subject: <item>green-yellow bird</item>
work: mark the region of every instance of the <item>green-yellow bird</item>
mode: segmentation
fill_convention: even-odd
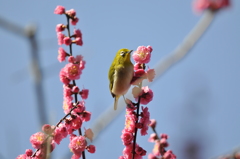
[[[130,83],[133,77],[134,73],[134,67],[130,59],[132,50],[127,49],[123,48],[125,49],[121,49],[117,52],[115,57],[111,65],[108,74],[109,82],[109,88],[112,95],[115,98],[114,103],[114,110],[116,110],[119,97],[122,95],[126,94],[131,84]]]

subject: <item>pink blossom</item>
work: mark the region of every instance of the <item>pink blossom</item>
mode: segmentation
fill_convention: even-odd
[[[67,137],[68,133],[66,127],[62,124],[60,124],[55,130],[53,136],[53,141],[57,143],[57,144],[61,144],[60,143],[62,139]]]
[[[163,138],[168,139],[168,135],[166,134],[161,134],[160,137]]]
[[[124,158],[127,159],[132,159],[133,156],[132,155],[133,144],[129,144],[131,145],[128,145],[124,148],[123,153]],[[134,159],[142,159],[142,156],[136,153],[135,152]],[[137,143],[136,145],[136,149],[138,147]]]
[[[129,145],[133,140],[133,134],[129,132],[123,132],[121,136],[123,142],[125,146]]]
[[[56,32],[61,32],[65,30],[66,26],[63,24],[57,24],[56,27]]]
[[[79,37],[82,38],[82,34],[80,30],[81,29],[74,29],[74,35],[75,37]]]
[[[145,151],[142,147],[136,146],[135,150],[136,154],[140,155],[141,156],[145,156],[146,154],[146,149]]]
[[[73,99],[72,95],[71,97],[72,93],[72,89],[66,85],[63,85],[63,91],[64,101],[68,102],[66,103],[71,103]]]
[[[63,138],[62,134],[58,131],[56,131],[53,137],[53,141],[59,145],[61,141]]]
[[[68,46],[69,45],[73,42],[72,41],[70,37],[64,37],[63,39],[63,43]]]
[[[79,62],[83,60],[83,56],[81,55],[76,55],[75,60],[76,63],[81,63]]]
[[[82,125],[82,121],[80,117],[76,115],[75,117],[75,115],[71,115],[71,117],[67,119],[65,124],[68,132],[70,135],[72,132],[72,130],[75,130],[79,129]]]
[[[78,29],[76,30],[74,30],[74,34],[75,40],[72,42],[74,42],[78,45],[82,46],[83,44],[82,38],[82,34],[80,30]]]
[[[160,147],[160,143],[157,139],[156,141],[153,149],[153,154],[157,156],[159,156],[161,154],[160,151],[161,145]]]
[[[153,51],[152,47],[149,45],[148,44],[147,48],[151,54],[152,50]]]
[[[82,89],[82,90],[79,94],[81,95],[82,99],[87,99],[88,98],[89,90],[87,89]]]
[[[83,60],[83,56],[81,55],[77,55],[76,57],[72,56],[69,57],[68,60],[70,63],[78,64],[81,65],[80,64]],[[79,67],[83,67],[84,66],[79,66]]]
[[[142,64],[140,63],[135,63],[134,66],[134,70],[143,69],[142,66]]]
[[[134,52],[132,56],[133,56],[134,61],[137,63],[142,63],[140,64],[144,63],[148,63],[150,61],[151,53],[150,51],[152,51],[152,49],[150,49],[144,46],[140,46],[136,49],[138,50]]]
[[[85,105],[84,101],[80,101],[78,105],[77,104],[77,108],[76,108],[72,111],[76,114],[83,113],[81,112],[85,111],[85,107],[84,103]]]
[[[64,40],[63,40],[65,36],[65,35],[60,32],[58,32],[57,35],[58,41],[58,45],[60,45],[64,44]]]
[[[63,137],[66,138],[68,134],[67,131],[67,130],[64,124],[59,124],[57,128],[54,130],[59,131],[60,131]]]
[[[156,134],[154,133],[152,133],[149,138],[148,141],[151,142],[156,142],[154,141],[158,139],[158,138]]]
[[[90,145],[88,146],[87,147],[87,151],[90,153],[95,153],[96,149],[94,145]]]
[[[169,150],[165,152],[163,156],[164,159],[176,159],[176,156],[171,152],[173,151]]]
[[[134,133],[135,129],[136,116],[133,114],[126,114],[125,117],[126,118],[125,121],[125,131],[129,132]]]
[[[161,140],[160,138],[160,143],[162,147],[168,147],[169,145],[167,141],[167,139],[163,138]]]
[[[71,158],[72,159],[80,159],[81,155],[81,153],[76,153],[78,154],[73,154]]]
[[[73,39],[73,43],[75,43],[77,45],[82,46],[83,44],[82,38],[78,37],[77,38],[76,37],[74,41]]]
[[[145,105],[149,103],[151,100],[152,102],[153,94],[153,93],[151,89],[150,90],[148,86],[144,87],[142,87],[142,92],[140,94],[141,98],[140,103]],[[138,99],[139,98],[135,98],[137,102]]]
[[[155,119],[151,119],[150,121],[152,122],[149,124],[150,128],[151,126],[154,130],[156,126],[156,122],[157,123]]]
[[[146,75],[147,73],[147,78],[149,82],[152,82],[155,77],[156,74],[154,69],[148,69]]]
[[[74,93],[78,93],[80,89],[79,90],[78,86],[73,86],[71,91]]]
[[[79,67],[82,71],[85,67],[86,61],[82,61],[84,60],[80,61],[79,66]]]
[[[143,124],[141,123],[137,123],[135,126],[136,128],[141,129],[143,128]]]
[[[33,153],[34,152],[30,149],[26,149],[25,152],[25,153],[27,156],[31,156]]]
[[[45,159],[46,157],[46,148],[40,148],[39,151],[36,152],[35,158],[38,159]]]
[[[58,51],[58,58],[59,62],[61,62],[65,61],[67,54],[63,48],[61,46]]]
[[[65,12],[65,8],[62,6],[57,6],[54,11],[54,14],[64,14]]]
[[[80,136],[75,136],[77,137],[73,137],[70,141],[69,147],[71,151],[75,154],[78,154],[82,152],[83,150],[84,152],[84,150],[87,145],[85,138],[86,137]]]
[[[70,79],[70,80],[74,80],[79,79],[82,72],[81,71],[81,70],[77,64],[74,64],[70,63],[66,65],[65,64],[64,70],[66,77]]]
[[[86,122],[90,120],[91,118],[91,112],[85,111],[81,114],[81,120],[82,118],[83,122]]]
[[[76,25],[78,23],[79,19],[76,17],[70,19],[72,20],[70,21],[72,25]]]
[[[69,9],[71,10],[67,10],[66,13],[68,15],[71,17],[75,17],[76,13],[77,12],[73,9]]]
[[[219,9],[227,7],[230,5],[230,1],[228,0],[195,0],[193,4],[194,11],[195,9],[197,12],[202,11],[206,9],[218,10]]]
[[[133,158],[132,157],[132,154],[133,144],[131,144],[127,146],[123,149],[123,154],[124,158],[129,159]]]
[[[50,151],[51,153],[55,148],[56,146],[54,142],[51,142]]]
[[[42,127],[42,131],[45,133],[50,135],[53,131],[52,127],[50,127],[52,126],[48,124],[44,124]]]
[[[158,157],[150,153],[148,156],[148,159],[158,159]]]
[[[74,63],[75,59],[74,56],[69,56],[68,61],[68,62],[73,63]]]
[[[16,157],[18,158],[15,159],[27,159],[29,157],[25,154],[22,154]]]
[[[34,147],[35,149],[39,149],[45,140],[46,136],[45,134],[41,132],[38,132],[34,134],[30,137],[30,141],[32,145],[32,147]]]
[[[137,69],[139,70],[136,70],[132,79],[131,83],[132,85],[136,85],[140,83],[141,81],[142,83],[142,80],[147,78],[147,76],[146,72],[142,69]]]
[[[150,123],[150,119],[148,118],[150,118],[150,114],[147,107],[143,108],[145,107],[142,107],[142,116],[140,120],[140,123],[144,124],[143,125],[142,129],[141,130],[141,134],[142,136],[147,134],[148,127]]]
[[[60,73],[59,77],[60,75],[60,81],[65,84],[68,85],[70,83],[70,79],[66,77],[66,75],[64,74],[66,74],[64,69],[65,68],[61,69]]]
[[[68,114],[73,107],[73,106],[72,102],[64,100],[63,103],[63,109],[65,114]]]

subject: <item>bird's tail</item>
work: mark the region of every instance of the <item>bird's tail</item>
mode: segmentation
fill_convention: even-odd
[[[115,96],[114,105],[114,110],[117,110],[118,100],[120,96]]]

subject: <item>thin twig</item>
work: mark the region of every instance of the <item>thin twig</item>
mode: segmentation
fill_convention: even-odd
[[[135,149],[136,145],[137,133],[138,128],[136,126],[134,134],[133,146],[133,150],[132,151],[133,155],[132,159],[134,159],[135,155]],[[135,127],[138,123],[139,114],[140,104],[141,96],[139,96],[137,106],[137,112],[136,113],[137,119],[135,123]]]
[[[69,23],[70,17],[66,14],[65,13],[67,20],[67,24],[68,36],[71,37],[70,31],[70,27]],[[75,103],[79,102],[78,101],[78,98],[76,92],[74,95]],[[71,57],[72,55],[72,42],[69,46],[70,52]],[[86,150],[82,151],[82,155],[83,159],[87,158],[85,156],[85,151]],[[81,129],[81,128],[78,129],[79,135],[80,136],[82,136]],[[73,82],[73,86],[76,86],[76,83],[74,79]]]
[[[67,116],[71,115],[72,111],[77,108],[77,104],[78,103],[74,104],[74,107],[70,109],[69,113],[68,113],[57,123],[53,129],[53,131],[58,127],[61,122],[67,118]],[[41,149],[37,149],[32,155],[31,157],[35,157],[36,153]],[[48,135],[44,141],[43,140],[43,144],[45,144],[45,142],[48,138],[52,136],[53,135]]]

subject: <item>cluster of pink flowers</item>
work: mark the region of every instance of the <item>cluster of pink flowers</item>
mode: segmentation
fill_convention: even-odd
[[[135,72],[131,83],[132,85],[136,85],[133,89],[133,94],[137,103],[132,102],[128,98],[126,101],[127,103],[125,119],[125,128],[123,129],[121,137],[123,144],[125,147],[123,151],[123,156],[120,156],[119,159],[132,159],[134,155],[134,159],[140,159],[144,156],[146,155],[146,150],[145,150],[140,146],[136,143],[136,139],[135,137],[137,134],[138,129],[140,129],[140,132],[142,136],[147,135],[148,128],[150,123],[150,114],[148,110],[148,107],[141,106],[141,113],[140,110],[140,104],[146,105],[147,104],[151,101],[153,97],[153,93],[151,89],[150,90],[148,86],[141,88],[141,83],[143,79],[147,79],[150,81],[152,81],[155,75],[155,73],[153,69],[149,69],[145,72],[145,63],[148,63],[150,60],[152,49],[151,45],[146,47],[144,46],[139,46],[135,52],[133,53],[133,57],[136,63],[134,67]]]
[[[230,0],[195,0],[193,4],[194,9],[199,12],[200,11],[207,9],[209,9],[214,10],[212,11],[218,10],[222,8],[228,7],[230,4]]]
[[[157,136],[155,128],[156,126],[156,120],[152,119],[150,125],[149,125],[153,130],[156,133],[151,134],[149,140],[147,141],[152,142],[156,143],[155,144],[153,151],[148,155],[148,159],[176,159],[176,157],[171,150],[167,150],[166,152],[165,148],[169,146],[168,141],[167,143],[168,135],[166,134],[161,134],[159,139],[158,134]]]
[[[34,134],[30,137],[30,141],[32,145],[32,147],[36,149],[35,153],[29,149],[26,150],[25,154],[19,155],[16,159],[44,159],[48,156],[50,152],[54,150],[55,144],[60,144],[62,140],[69,135],[70,137],[69,149],[73,152],[72,159],[76,159],[81,158],[82,152],[86,150],[91,153],[95,153],[96,150],[94,145],[88,145],[87,138],[92,142],[93,134],[90,128],[84,131],[84,135],[80,135],[78,136],[73,133],[77,130],[81,131],[82,123],[89,121],[91,117],[91,113],[85,110],[85,104],[84,100],[88,98],[89,89],[81,89],[76,85],[75,80],[79,79],[86,62],[83,60],[83,56],[77,55],[76,57],[72,56],[72,50],[71,45],[74,44],[82,46],[83,45],[82,38],[82,34],[79,29],[75,29],[73,35],[69,35],[67,36],[62,33],[66,28],[69,34],[70,32],[69,20],[72,25],[76,25],[79,20],[76,16],[76,13],[74,9],[69,10],[65,10],[64,6],[57,6],[54,12],[56,14],[65,14],[67,18],[67,24],[57,24],[56,29],[58,40],[58,44],[60,45],[64,44],[70,47],[70,51],[68,54],[61,46],[59,49],[58,59],[60,63],[61,62],[68,60],[69,63],[60,71],[60,80],[63,84],[63,91],[64,97],[63,108],[66,115],[56,126],[51,126],[47,124],[43,125],[42,130],[44,132],[38,132]],[[79,95],[82,99],[81,101],[77,100]]]
[[[58,60],[61,62],[66,60],[67,55],[69,63],[65,65],[65,67],[61,69],[60,74],[60,79],[63,84],[63,92],[64,96],[63,107],[65,115],[70,113],[70,116],[66,118],[64,124],[67,134],[70,135],[70,141],[69,148],[73,154],[72,158],[76,159],[81,157],[82,153],[85,149],[91,153],[95,153],[95,146],[91,145],[87,146],[86,138],[84,138],[89,136],[75,136],[74,131],[79,129],[82,127],[82,123],[90,120],[91,116],[91,112],[85,110],[85,104],[84,100],[88,98],[89,89],[81,89],[76,85],[74,80],[79,79],[81,75],[86,63],[83,59],[83,55],[77,55],[76,57],[72,56],[71,49],[70,47],[70,53],[66,53],[66,51],[60,46],[59,51]],[[69,33],[70,33],[69,22],[67,25],[59,24],[56,26],[56,30],[58,39],[58,44],[61,45],[65,44],[66,46],[74,44],[81,46],[83,45],[82,36],[80,29],[74,29],[73,35],[69,35],[67,36],[62,33],[67,27]],[[76,16],[76,13],[74,9],[68,10],[66,11],[64,7],[58,5],[54,12],[56,14],[65,14],[68,20],[72,25],[76,25],[79,20]],[[82,101],[78,101],[77,97],[78,95],[82,97]],[[61,141],[61,135],[59,135],[58,140]],[[73,95],[75,99],[73,103]]]
[[[132,85],[136,85],[142,82],[142,80],[147,79],[148,79],[149,82],[152,82],[154,77],[155,77],[155,73],[154,69],[147,68],[149,69],[146,72],[145,69],[145,64],[149,62],[151,57],[152,47],[150,46],[144,47],[146,46],[139,46],[135,52],[134,52],[132,56],[135,62],[136,62],[134,66],[134,70],[135,70],[134,76],[131,82]]]

